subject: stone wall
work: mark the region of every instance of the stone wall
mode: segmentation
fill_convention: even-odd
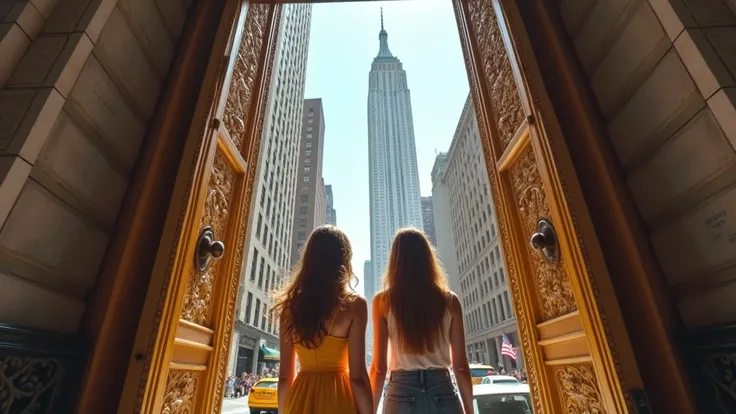
[[[608,135],[624,173],[629,191],[648,229],[650,238],[686,326],[690,327],[717,324],[736,320],[736,307],[730,305],[736,293],[736,112],[736,0],[560,0],[559,9],[606,123]]]
[[[93,289],[146,133],[147,122],[151,119],[170,67],[191,0],[63,0],[63,7],[54,7],[55,0],[0,1],[0,18],[4,18],[0,32],[0,160],[0,321],[30,328],[69,333],[78,332],[89,294]]]

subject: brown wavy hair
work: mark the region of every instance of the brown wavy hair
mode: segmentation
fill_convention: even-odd
[[[295,343],[311,349],[317,348],[328,333],[327,320],[348,302],[354,299],[355,295],[350,283],[354,276],[351,264],[352,250],[347,236],[335,226],[327,225],[316,228],[310,235],[303,250],[299,263],[295,266],[290,280],[282,291],[276,293],[274,311],[284,319],[286,329],[280,335],[291,335]]]
[[[451,295],[447,279],[434,250],[424,233],[416,228],[405,228],[398,231],[393,240],[387,268],[383,281],[384,291],[382,297],[385,305],[390,309],[397,324],[399,350],[409,354],[421,354],[434,351],[435,347],[441,339],[446,337],[447,333],[443,328],[443,321],[450,302]]]

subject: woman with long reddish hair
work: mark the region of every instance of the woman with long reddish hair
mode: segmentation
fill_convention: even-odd
[[[354,277],[351,265],[352,252],[348,237],[335,226],[321,226],[314,230],[308,240],[290,281],[284,290],[276,295],[275,310],[280,316],[280,339],[281,361],[278,390],[279,413],[292,414],[337,413],[344,414],[374,414],[374,410],[365,358],[365,335],[368,317],[366,300],[356,294],[349,284]],[[300,372],[296,374],[297,357],[300,364]]]
[[[431,414],[473,414],[472,385],[470,371],[465,351],[465,338],[462,306],[457,296],[449,290],[447,279],[425,234],[418,229],[406,228],[398,231],[393,240],[382,291],[374,297],[372,307],[374,327],[374,357],[371,369],[371,378],[374,405],[380,401],[387,372],[389,376],[389,383],[384,397],[383,414],[395,414],[411,412]],[[454,373],[459,391],[459,396],[452,382],[450,367]]]

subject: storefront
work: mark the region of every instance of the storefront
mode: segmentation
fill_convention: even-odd
[[[258,367],[259,373],[263,372],[264,368],[268,368],[270,370],[277,368],[279,364],[280,358],[280,352],[277,350],[266,346],[266,344],[262,344],[259,349],[258,354]]]
[[[240,335],[237,353],[236,368],[236,374],[239,375],[244,372],[249,373],[253,373],[253,369],[254,363],[253,359],[258,340],[256,338],[243,334]]]

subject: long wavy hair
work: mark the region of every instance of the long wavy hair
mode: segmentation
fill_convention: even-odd
[[[441,339],[446,337],[446,331],[443,327],[443,322],[451,297],[447,279],[434,250],[424,233],[416,228],[402,228],[396,234],[392,243],[387,269],[384,275],[383,286],[384,293],[382,297],[386,306],[390,309],[397,324],[399,350],[409,354],[422,354],[433,351]]]
[[[280,335],[290,335],[294,342],[311,349],[318,347],[329,333],[326,325],[329,318],[347,303],[355,298],[350,282],[355,277],[351,266],[352,250],[347,236],[335,226],[327,225],[316,228],[310,235],[303,250],[299,263],[295,266],[290,280],[282,291],[275,293],[274,311],[284,319],[285,331]]]

